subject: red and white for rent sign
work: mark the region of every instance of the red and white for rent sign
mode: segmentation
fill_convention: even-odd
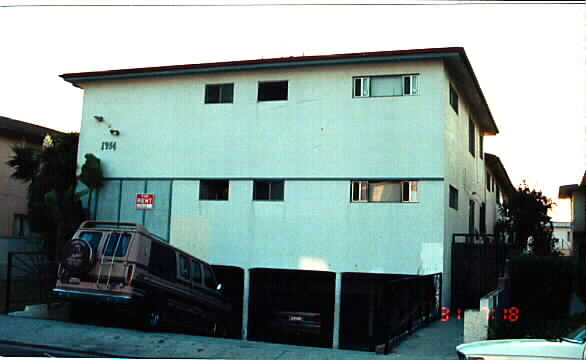
[[[136,194],[136,209],[139,210],[149,210],[153,209],[154,203],[155,195],[151,193],[143,194],[145,193],[138,193],[140,194]]]

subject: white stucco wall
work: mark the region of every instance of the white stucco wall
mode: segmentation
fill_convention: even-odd
[[[252,201],[252,180],[230,181],[230,201],[201,201],[196,199],[199,189],[198,181],[175,181],[171,225],[171,243],[190,252],[199,254],[210,262],[247,268],[260,267],[314,270],[420,274],[442,272],[442,256],[441,247],[443,242],[442,185],[440,181],[420,182],[420,203],[350,203],[350,181],[318,181],[294,180],[285,182],[285,200],[281,202]]]
[[[93,153],[101,158],[106,175],[110,177],[273,177],[442,177],[442,125],[438,118],[441,81],[440,62],[423,62],[419,63],[396,63],[384,65],[360,65],[208,74],[161,78],[117,81],[84,84],[85,90],[80,146],[80,164],[85,153]],[[367,98],[352,98],[352,76],[389,74],[419,73],[420,95],[414,96]],[[289,80],[289,97],[287,101],[257,102],[257,82],[269,80]],[[204,84],[234,82],[234,104],[204,104]],[[116,151],[101,151],[102,141],[116,141]],[[110,135],[106,122],[122,133],[117,137]],[[98,123],[93,115],[104,116],[105,122]]]
[[[443,86],[441,95],[442,105],[442,113],[445,119],[444,136],[446,140],[444,150],[446,154],[444,165],[445,169],[444,198],[444,204],[446,211],[444,230],[445,236],[443,293],[445,301],[451,296],[451,259],[453,233],[469,233],[469,200],[475,200],[475,229],[479,230],[480,210],[480,205],[487,200],[485,180],[485,168],[484,159],[479,157],[478,123],[475,127],[475,157],[469,153],[469,117],[474,115],[468,104],[465,93],[451,77],[446,68],[443,73]],[[450,83],[458,93],[459,101],[458,113],[451,107],[449,99],[449,89]],[[449,207],[449,185],[454,186],[458,191],[458,210]]]

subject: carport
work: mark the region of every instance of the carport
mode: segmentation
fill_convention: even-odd
[[[309,345],[325,347],[332,347],[334,322],[335,280],[335,273],[322,271],[292,270],[265,268],[250,269],[248,337],[251,340],[256,340],[299,345]],[[284,312],[302,312],[319,314],[320,326],[318,333],[310,334],[303,330],[295,331],[275,323],[276,315]],[[289,319],[294,321],[295,317],[291,315]]]

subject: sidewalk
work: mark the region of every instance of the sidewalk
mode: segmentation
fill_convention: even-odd
[[[420,330],[406,339],[388,355],[383,356],[368,352],[318,348],[257,342],[169,333],[150,333],[127,329],[101,327],[49,320],[0,315],[0,340],[57,347],[106,354],[116,357],[167,358],[244,359],[277,359],[281,360],[304,359],[370,359],[381,358],[403,360],[453,360],[455,356],[455,346],[462,342],[463,321],[437,322]]]

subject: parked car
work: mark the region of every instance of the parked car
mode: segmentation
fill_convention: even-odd
[[[459,360],[511,360],[515,359],[522,360],[555,360],[559,359],[570,360],[585,360],[585,342],[586,326],[582,326],[572,332],[568,336],[555,339],[528,339],[496,340],[482,341],[459,345],[456,349]]]
[[[273,311],[272,314],[269,325],[271,331],[292,335],[312,335],[317,336],[321,335],[321,314],[314,312],[290,311]]]
[[[208,263],[174,247],[150,232],[139,224],[114,222],[86,221],[78,229],[71,240],[65,244],[62,259],[58,267],[57,282],[53,291],[53,295],[75,302],[98,304],[106,304],[113,307],[122,307],[128,311],[137,314],[146,329],[157,329],[164,325],[183,325],[216,334],[224,332],[231,306],[221,292],[221,285],[218,285],[212,268]]]

